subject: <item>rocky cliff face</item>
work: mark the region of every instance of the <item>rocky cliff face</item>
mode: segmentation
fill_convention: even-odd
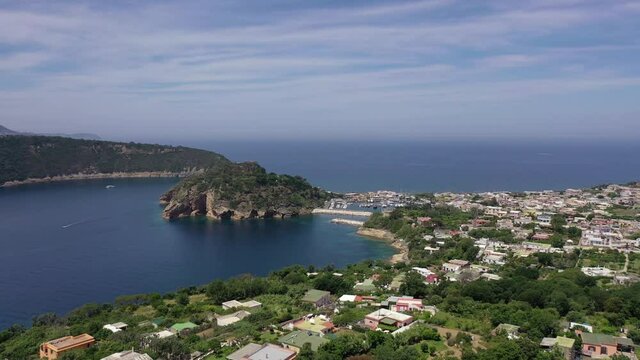
[[[235,164],[186,179],[161,197],[161,202],[165,207],[163,214],[164,219],[172,219],[190,216],[205,216],[215,219],[231,219],[238,220],[256,218],[291,217],[310,213],[313,208],[321,206],[327,197],[326,192],[312,186],[301,178],[284,175],[268,174],[256,164],[251,163]]]

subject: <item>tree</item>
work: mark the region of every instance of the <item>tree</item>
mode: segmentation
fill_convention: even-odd
[[[369,349],[364,345],[366,344],[362,335],[349,333],[343,335],[338,336],[328,343],[321,346],[317,354],[316,359],[324,360],[333,359],[343,359],[366,352]]]
[[[565,241],[562,235],[558,234],[553,234],[550,239],[551,245],[555,248],[561,248],[565,245]]]
[[[299,353],[298,354],[297,359],[302,360],[313,360],[314,356],[314,353],[311,347],[311,343],[304,343]]]
[[[400,287],[400,293],[418,298],[423,298],[428,294],[428,290],[421,275],[417,273],[412,271],[407,274],[404,282]]]
[[[569,238],[574,239],[579,239],[582,235],[582,230],[574,226],[572,226],[567,229],[567,234]]]
[[[314,287],[317,289],[328,291],[334,294],[343,294],[347,292],[352,289],[353,284],[351,284],[341,277],[335,276],[331,273],[325,272],[317,277],[314,281]]]
[[[176,298],[177,303],[183,306],[185,306],[189,304],[189,298],[187,294],[183,292],[180,292]]]

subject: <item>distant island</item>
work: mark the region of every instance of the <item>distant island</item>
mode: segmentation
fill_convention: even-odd
[[[270,173],[255,163],[234,163],[218,153],[186,147],[73,139],[62,137],[15,135],[0,136],[0,185],[5,186],[54,181],[106,178],[155,177],[186,177],[183,181],[162,196],[161,201],[166,207],[163,213],[163,218],[172,219],[180,217],[204,215],[218,219],[231,219],[287,217],[310,213],[313,208],[320,206],[329,198],[326,192],[313,186],[301,177]]]
[[[0,136],[8,136],[12,135],[31,136],[35,135],[50,136],[55,136],[66,137],[75,139],[94,140],[101,140],[100,136],[90,133],[73,133],[69,134],[57,133],[39,133],[19,132],[0,125]]]

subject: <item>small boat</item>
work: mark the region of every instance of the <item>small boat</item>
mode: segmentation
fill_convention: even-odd
[[[109,189],[115,188],[115,185],[108,185],[104,188]]]

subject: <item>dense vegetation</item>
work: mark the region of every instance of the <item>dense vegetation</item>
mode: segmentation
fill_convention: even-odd
[[[63,137],[37,136],[0,136],[0,184],[10,181],[83,173],[89,174],[100,173],[161,171],[180,172],[195,169],[203,169],[231,163],[221,155],[212,152],[184,147],[178,147],[158,145],[71,139]]]
[[[14,359],[34,358],[38,343],[67,334],[90,333],[100,341],[97,346],[74,355],[65,355],[65,359],[98,359],[116,351],[140,347],[145,334],[156,330],[148,326],[138,326],[146,320],[159,319],[161,328],[184,320],[203,325],[196,332],[176,338],[152,341],[144,350],[155,358],[184,359],[194,350],[217,349],[213,359],[222,359],[237,347],[220,347],[220,343],[230,338],[243,341],[276,342],[278,335],[270,326],[314,311],[309,305],[299,302],[306,289],[315,288],[332,291],[336,296],[352,292],[354,283],[377,273],[383,279],[389,279],[400,273],[408,273],[400,292],[424,298],[425,303],[436,305],[440,311],[434,316],[417,313],[413,315],[426,323],[397,337],[360,327],[358,323],[372,308],[345,307],[332,319],[341,326],[353,325],[353,330],[340,332],[337,337],[314,354],[306,354],[304,359],[407,359],[448,358],[447,349],[467,360],[502,359],[561,359],[560,355],[542,352],[537,345],[542,337],[561,335],[575,337],[574,333],[565,333],[560,320],[587,322],[598,327],[599,331],[615,334],[621,326],[628,328],[630,338],[640,341],[640,284],[624,287],[602,287],[596,279],[588,277],[573,268],[577,255],[552,254],[551,263],[564,267],[565,271],[559,273],[548,266],[548,259],[532,257],[510,262],[501,273],[503,279],[498,281],[444,282],[435,286],[425,285],[416,273],[408,271],[412,265],[367,261],[339,270],[329,267],[317,269],[292,266],[275,272],[264,278],[243,276],[225,281],[217,280],[206,286],[183,289],[175,293],[125,296],[118,298],[113,304],[84,306],[63,317],[47,314],[35,317],[31,329],[15,326],[0,332],[0,357]],[[263,307],[244,320],[229,327],[218,327],[205,319],[213,313],[224,314],[235,310],[222,310],[220,305],[224,300],[253,298],[263,303]],[[503,336],[491,336],[491,330],[501,322],[520,326],[521,340],[509,341]],[[113,334],[102,329],[103,324],[122,320],[132,326],[126,332]],[[391,293],[384,289],[384,280],[373,294],[383,299]],[[452,334],[435,333],[433,326],[441,327]],[[307,276],[308,271],[320,272],[315,278]],[[333,276],[336,271],[342,272],[343,276]]]
[[[246,218],[253,211],[265,212],[271,210],[281,213],[290,211],[297,212],[301,209],[312,209],[323,205],[324,201],[330,197],[328,193],[310,184],[302,177],[270,173],[255,163],[242,163],[238,164],[224,164],[215,169],[211,169],[202,174],[195,175],[184,180],[162,197],[164,201],[170,202],[165,212],[173,217],[180,214],[189,215],[195,211],[199,215],[210,213],[213,208],[230,209],[237,213],[243,213]],[[207,204],[206,199],[207,193],[212,194],[212,203]]]

